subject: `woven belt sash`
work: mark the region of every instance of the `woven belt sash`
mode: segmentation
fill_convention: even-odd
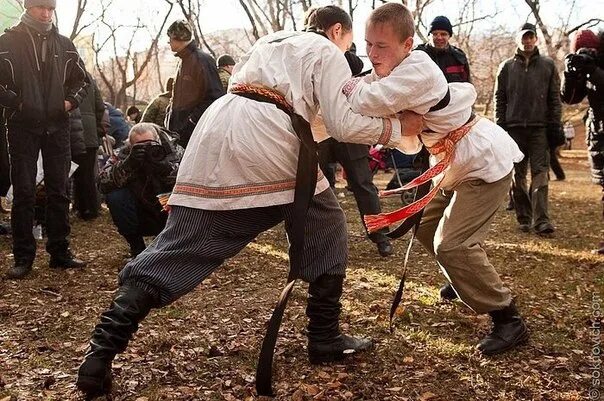
[[[444,154],[444,157],[435,165],[407,184],[397,189],[385,191],[380,191],[380,197],[384,197],[397,194],[409,189],[417,187],[431,180],[444,172],[442,179],[424,196],[418,200],[406,206],[395,211],[376,215],[366,215],[364,219],[368,232],[372,233],[389,226],[397,222],[402,221],[419,212],[434,198],[441,186],[446,174],[446,170],[451,164],[454,154],[456,144],[470,131],[481,117],[474,117],[467,123],[461,127],[451,132],[431,147],[427,147],[428,152],[433,155]]]
[[[298,158],[293,208],[293,226],[289,235],[290,247],[289,251],[290,261],[290,268],[286,285],[272,314],[262,346],[256,373],[256,388],[259,395],[272,396],[272,368],[275,345],[286,305],[295,283],[300,276],[301,265],[305,239],[305,225],[307,213],[315,191],[318,171],[318,165],[317,146],[313,138],[310,124],[301,116],[297,114],[282,94],[272,89],[268,88],[245,84],[235,84],[230,89],[230,93],[261,102],[271,103],[284,112],[291,118],[293,129],[301,142]]]

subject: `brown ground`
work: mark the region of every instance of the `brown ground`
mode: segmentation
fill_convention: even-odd
[[[511,212],[499,212],[486,247],[502,278],[512,289],[533,333],[530,345],[491,360],[475,354],[474,345],[487,331],[490,323],[485,316],[476,316],[460,303],[439,303],[437,290],[444,278],[419,244],[414,245],[403,310],[396,321],[396,334],[389,334],[387,317],[390,303],[399,276],[406,239],[396,242],[396,256],[386,259],[378,258],[374,245],[364,239],[353,199],[349,194],[340,199],[349,217],[351,254],[344,298],[343,327],[348,331],[373,337],[377,344],[375,350],[335,366],[311,367],[305,357],[305,285],[298,285],[288,307],[277,349],[275,376],[276,400],[443,400],[584,400],[591,385],[589,360],[592,345],[591,312],[593,297],[604,298],[604,259],[589,252],[604,236],[598,187],[589,184],[584,152],[570,152],[563,161],[568,177],[565,182],[551,182],[551,216],[558,229],[554,239],[545,239],[517,232]],[[127,352],[118,357],[114,365],[116,386],[114,400],[254,400],[254,367],[266,324],[286,276],[286,244],[282,227],[267,232],[192,293],[171,306],[153,313],[143,324]],[[81,272],[51,272],[47,267],[48,260],[40,242],[34,274],[26,281],[0,281],[0,400],[75,400],[74,376],[100,312],[107,306],[116,287],[116,275],[127,249],[105,212],[96,222],[73,221],[73,249],[91,263]],[[9,239],[0,236],[0,270],[4,271],[12,262]],[[383,185],[388,176],[379,175],[377,185]],[[398,200],[391,199],[386,208],[392,209]]]

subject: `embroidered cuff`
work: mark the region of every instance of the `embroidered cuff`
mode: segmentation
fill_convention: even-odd
[[[381,144],[389,148],[393,148],[399,145],[401,138],[401,125],[400,121],[396,118],[382,118],[383,126],[382,133],[378,140],[377,144]]]

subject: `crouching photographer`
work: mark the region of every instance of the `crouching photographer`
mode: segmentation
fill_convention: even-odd
[[[565,61],[564,82],[562,86],[562,101],[568,104],[577,104],[587,97],[589,105],[585,119],[586,125],[586,137],[591,168],[592,180],[597,184],[602,186],[603,193],[602,204],[602,212],[604,218],[604,30],[597,35],[592,30],[579,30],[571,42],[571,54],[566,56]],[[599,244],[598,253],[604,255],[604,241]]]
[[[129,133],[128,140],[123,147],[118,150],[117,155],[109,159],[99,175],[99,189],[103,193],[114,223],[120,233],[127,241],[130,247],[131,256],[135,257],[146,248],[143,236],[155,236],[164,228],[167,218],[167,213],[163,211],[157,195],[172,191],[176,178],[178,167],[184,151],[168,133],[156,124],[148,123],[140,123],[133,126]]]

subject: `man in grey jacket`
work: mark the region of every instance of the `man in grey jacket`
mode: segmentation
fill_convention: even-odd
[[[518,48],[515,55],[500,65],[495,87],[495,122],[508,131],[526,157],[515,165],[515,169],[512,190],[519,229],[524,232],[530,232],[532,228],[539,236],[550,236],[555,230],[550,221],[548,210],[548,174],[550,163],[548,133],[553,133],[560,130],[561,120],[560,79],[553,60],[548,57],[540,55],[537,46],[536,26],[527,22],[521,28],[517,36]],[[527,183],[527,170],[530,162],[531,179],[530,192]]]

